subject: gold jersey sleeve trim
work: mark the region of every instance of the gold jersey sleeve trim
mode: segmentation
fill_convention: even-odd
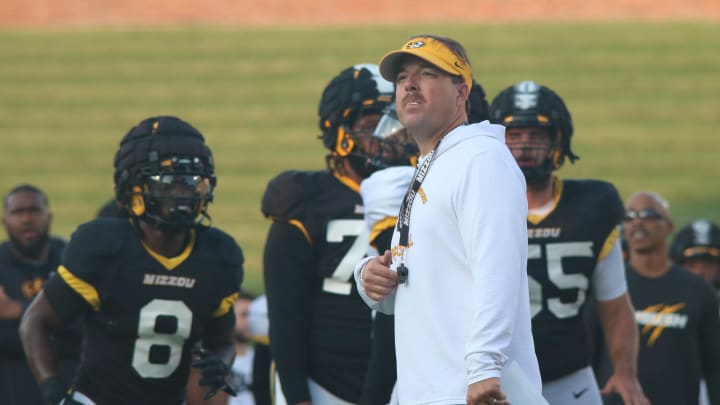
[[[77,277],[61,264],[58,269],[58,273],[68,286],[81,296],[91,306],[93,310],[98,311],[100,308],[100,301],[98,292],[92,285]]]
[[[598,261],[603,259],[609,254],[619,237],[619,226],[616,226],[611,232],[605,241],[601,250],[598,257]]]
[[[311,246],[313,243],[312,238],[311,238],[309,233],[305,227],[300,220],[295,219],[291,219],[287,221],[287,223],[299,229],[304,236],[307,241]],[[268,217],[274,222],[282,222],[276,217],[272,216]]]
[[[381,220],[375,223],[372,228],[369,239],[372,246],[376,247],[375,240],[380,234],[386,230],[394,227],[397,221],[397,217],[388,216]],[[378,252],[381,254],[384,252]]]
[[[312,238],[311,238],[309,233],[303,224],[299,220],[295,219],[292,219],[288,221],[289,224],[294,226],[300,230],[303,234],[307,241],[312,245],[313,243]]]
[[[361,192],[360,191],[360,184],[355,181],[349,177],[345,176],[342,175],[336,172],[333,172],[334,177],[335,177],[343,184],[349,188],[357,193]]]
[[[220,317],[224,315],[229,312],[236,300],[238,299],[239,293],[236,292],[224,298],[223,299],[220,304],[211,315],[211,317],[216,318]]]
[[[257,343],[265,345],[265,346],[269,346],[270,342],[269,340],[269,336],[263,336],[255,336],[251,339]]]

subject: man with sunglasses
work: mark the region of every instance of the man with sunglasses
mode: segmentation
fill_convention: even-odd
[[[706,378],[710,403],[715,404],[720,403],[720,318],[718,314],[718,300],[711,286],[700,277],[684,270],[670,261],[668,239],[674,227],[668,213],[669,206],[665,200],[655,193],[642,191],[634,194],[628,200],[625,213],[623,231],[630,250],[630,258],[627,268],[628,290],[635,308],[635,317],[640,335],[640,346],[638,360],[638,377],[645,393],[653,405],[674,404],[698,404],[700,377]],[[599,379],[604,378],[610,368],[606,357],[600,366]]]
[[[626,289],[618,227],[624,209],[616,188],[610,183],[594,180],[561,180],[553,174],[567,158],[573,163],[578,157],[571,151],[570,142],[573,131],[571,116],[562,99],[551,89],[531,81],[523,81],[505,89],[490,104],[490,121],[506,126],[505,141],[525,176],[527,186],[528,212],[528,273],[533,335],[543,383],[543,396],[552,404],[602,404],[601,394],[590,367],[590,349],[584,319],[586,304],[593,297],[597,302],[597,311],[611,351],[615,371],[602,390],[603,394],[616,393],[628,404],[647,404],[636,376],[637,332],[634,324],[632,308]]]

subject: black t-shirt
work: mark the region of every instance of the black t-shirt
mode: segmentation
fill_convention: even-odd
[[[653,405],[698,404],[700,376],[708,378],[708,386],[720,386],[720,318],[717,298],[711,286],[701,278],[677,266],[672,266],[668,273],[658,278],[644,277],[631,268],[627,267],[627,278],[629,291],[635,311],[635,318],[638,324],[639,339],[638,378],[644,392]],[[600,364],[598,380],[604,384],[613,370],[606,353]]]

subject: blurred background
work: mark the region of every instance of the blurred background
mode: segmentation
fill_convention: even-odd
[[[210,0],[200,3],[183,0],[161,1],[0,0],[0,193],[27,181],[47,191],[54,214],[53,233],[69,238],[77,225],[93,218],[100,207],[113,195],[112,159],[122,135],[141,119],[158,114],[178,115],[203,131],[216,157],[218,181],[215,203],[209,208],[214,224],[234,236],[246,252],[247,290],[262,293],[262,250],[269,222],[260,214],[260,199],[269,179],[285,169],[323,169],[325,151],[318,137],[317,104],[324,85],[343,68],[359,62],[377,63],[384,53],[398,47],[412,34],[431,33],[455,37],[467,47],[476,76],[491,100],[503,87],[528,78],[557,90],[568,106],[574,119],[573,150],[582,158],[574,165],[567,164],[558,174],[568,178],[599,178],[615,183],[624,199],[637,190],[654,190],[668,199],[677,228],[698,217],[720,220],[720,1],[617,0],[613,1],[429,1],[357,2],[270,0],[258,5],[248,1]]]

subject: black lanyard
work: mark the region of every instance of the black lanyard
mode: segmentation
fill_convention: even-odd
[[[429,170],[439,146],[441,139],[417,169],[414,175],[410,186],[403,199],[400,209],[397,225],[397,229],[400,234],[399,244],[402,251],[400,264],[397,268],[398,280],[398,284],[406,284],[408,281],[409,270],[405,265],[405,249],[407,249],[409,242],[409,228],[411,209],[416,195]]]
[[[399,246],[407,248],[408,247],[409,239],[409,230],[410,216],[413,203],[419,189],[426,176],[433,161],[438,148],[440,144],[441,138],[433,149],[415,172],[410,186],[403,199],[400,209],[397,225],[397,229],[400,234]]]

